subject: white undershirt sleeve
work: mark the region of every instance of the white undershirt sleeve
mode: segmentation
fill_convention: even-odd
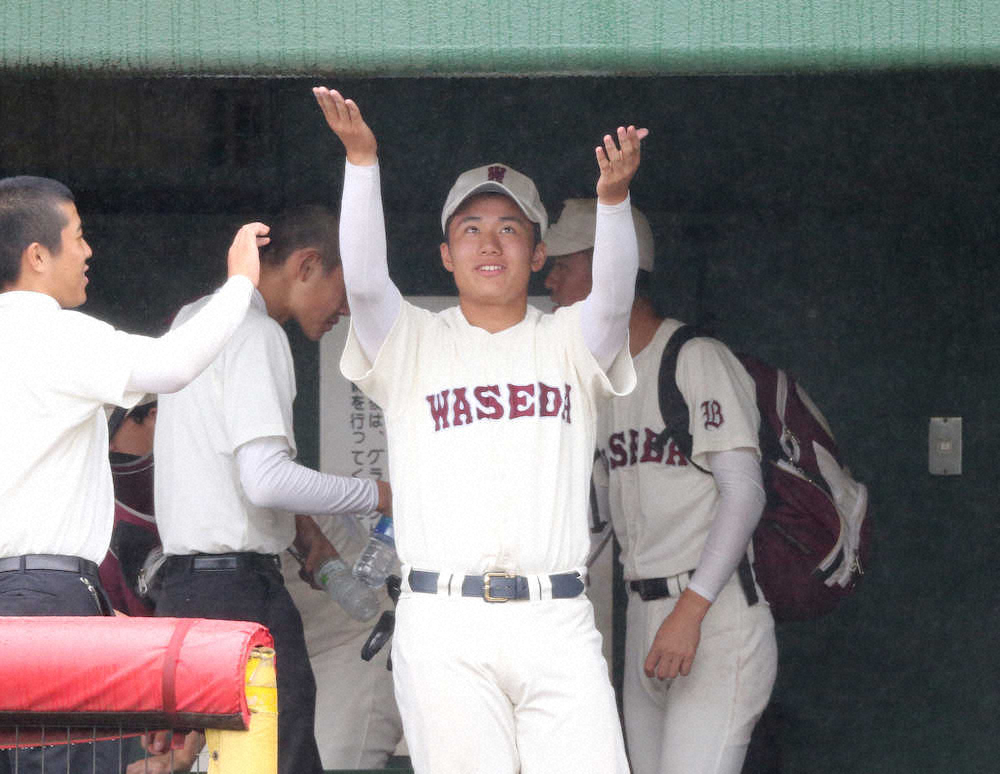
[[[707,454],[707,460],[719,491],[720,497],[715,515],[695,573],[688,587],[708,600],[713,601],[729,580],[747,550],[752,535],[760,520],[766,500],[760,467],[755,451],[741,448]]]
[[[351,323],[363,353],[373,363],[400,312],[401,294],[388,274],[386,238],[378,165],[358,166],[346,162],[339,234],[344,276],[351,313]]]
[[[254,505],[264,508],[273,508],[301,514],[366,514],[375,510],[379,502],[376,480],[324,474],[294,462],[285,439],[278,437],[266,437],[255,439],[238,447],[236,457],[241,483],[247,497]]]
[[[602,369],[608,369],[625,342],[634,294],[638,262],[638,246],[631,211],[630,196],[617,206],[598,203],[592,267],[592,290],[583,303],[581,322],[584,340]]]
[[[150,393],[171,393],[180,390],[193,380],[216,358],[244,318],[254,290],[251,280],[243,275],[235,275],[228,280],[195,315],[178,327],[157,338],[138,337],[142,340],[137,361],[132,369],[127,385],[128,391]]]

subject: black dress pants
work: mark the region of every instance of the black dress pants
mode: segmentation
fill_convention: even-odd
[[[161,570],[162,584],[157,601],[156,616],[252,621],[268,626],[275,642],[278,701],[278,774],[323,774],[314,732],[316,684],[307,653],[301,617],[286,589],[275,556],[240,552],[241,554],[178,556],[168,558]]]
[[[53,570],[22,570],[0,572],[0,616],[97,616],[111,614],[111,605],[96,573]],[[117,774],[128,759],[120,741],[94,742],[50,747],[0,751],[0,774],[8,774],[17,770],[19,774],[35,774],[42,771],[58,773],[69,771],[75,774]],[[53,740],[60,735],[61,729],[52,729]]]

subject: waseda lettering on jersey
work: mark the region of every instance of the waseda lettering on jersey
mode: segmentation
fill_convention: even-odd
[[[611,469],[639,463],[656,463],[674,466],[687,466],[689,461],[671,439],[664,449],[658,449],[654,441],[659,433],[649,428],[644,428],[641,433],[634,429],[614,433],[609,437],[607,450],[608,464]],[[642,442],[640,447],[640,437]]]
[[[459,387],[444,390],[426,396],[435,431],[472,424],[475,421],[509,419],[513,420],[525,417],[557,418],[571,425],[571,386],[565,383],[562,389],[540,382],[527,384],[483,385],[471,388]]]

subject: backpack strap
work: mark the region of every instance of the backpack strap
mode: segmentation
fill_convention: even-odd
[[[781,433],[778,440],[781,449],[789,461],[798,466],[801,452],[798,439],[786,424],[786,410],[789,393],[789,380],[785,371],[781,369],[776,369],[776,392],[775,411],[777,419],[781,427]]]
[[[665,425],[664,429],[657,437],[654,442],[657,448],[663,449],[671,439],[690,462],[693,447],[693,440],[689,430],[689,411],[684,398],[677,385],[676,370],[680,349],[691,339],[704,334],[696,326],[682,325],[670,337],[663,351],[658,376],[658,399],[661,416]]]
[[[665,429],[653,440],[657,448],[663,449],[671,439],[693,466],[711,476],[711,472],[694,463],[691,457],[693,449],[693,439],[690,433],[688,408],[685,400],[677,385],[676,370],[680,349],[693,338],[706,335],[695,326],[683,325],[673,333],[665,346],[658,374],[658,402]],[[757,604],[759,600],[748,555],[744,554],[737,569],[740,585],[749,607]],[[784,403],[787,387],[784,395],[779,396],[779,414],[784,425]]]

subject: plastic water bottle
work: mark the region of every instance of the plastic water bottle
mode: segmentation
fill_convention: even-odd
[[[380,587],[385,581],[392,568],[396,555],[394,544],[394,535],[392,519],[386,516],[382,516],[374,528],[368,542],[354,566],[352,574],[355,578],[373,588]]]
[[[338,557],[327,561],[315,574],[316,580],[339,605],[353,618],[360,621],[367,621],[375,616],[380,606],[379,601],[373,589],[355,579],[345,563]]]

